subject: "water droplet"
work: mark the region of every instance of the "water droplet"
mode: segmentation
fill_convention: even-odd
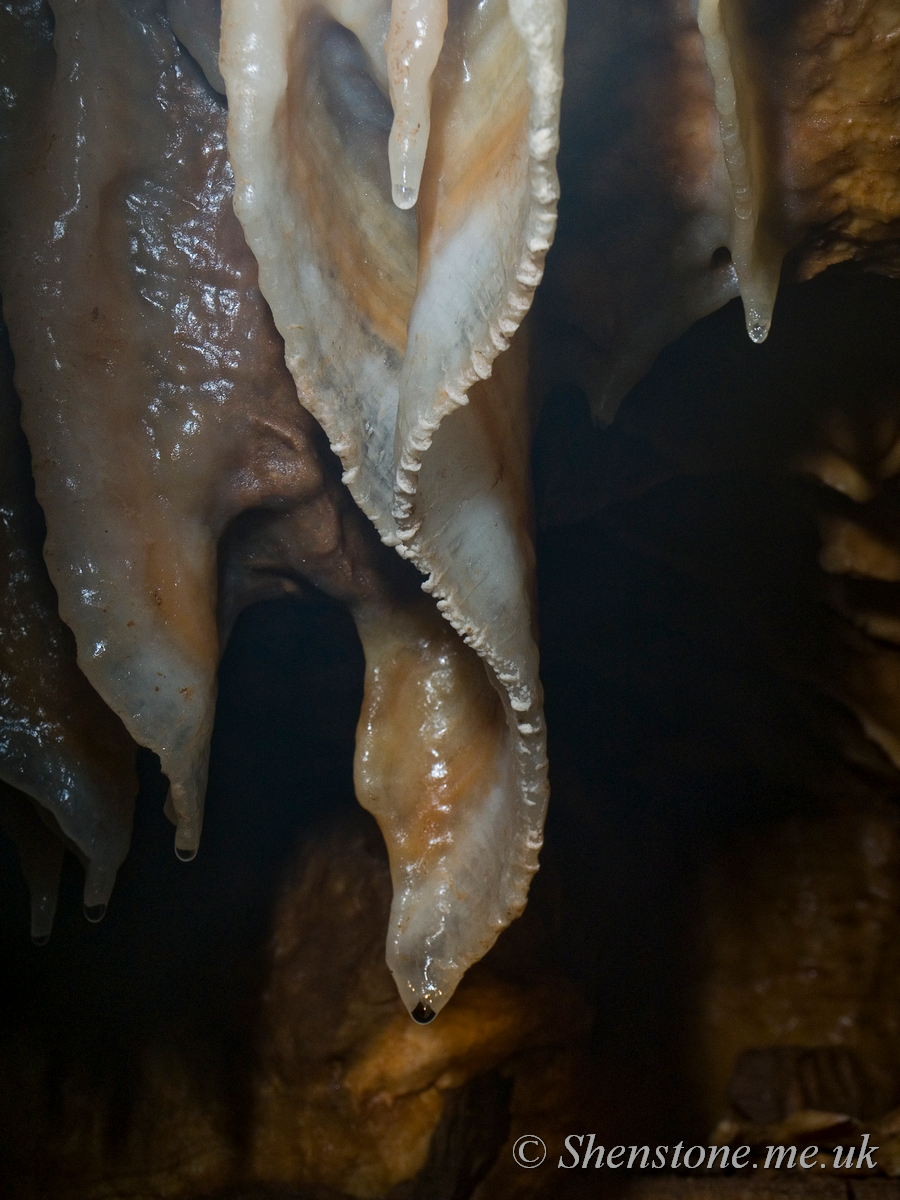
[[[33,935],[31,939],[33,945],[40,947],[41,946],[45,946],[50,941],[50,934],[41,934],[39,935]]]
[[[748,325],[748,333],[751,340],[756,344],[760,344],[766,340],[770,329],[770,323],[761,321],[755,321]]]
[[[436,1014],[434,1010],[422,1000],[415,1007],[411,1013],[413,1020],[422,1025],[428,1024],[435,1018]]]
[[[190,862],[196,857],[197,849],[185,848],[176,846],[175,851],[176,857],[183,862]]]
[[[392,190],[393,201],[397,207],[403,210],[407,210],[413,207],[417,203],[418,193],[419,189],[398,183],[393,185]]]
[[[105,915],[107,910],[107,905],[103,903],[92,905],[84,905],[84,915],[87,920],[92,923],[99,923]]]

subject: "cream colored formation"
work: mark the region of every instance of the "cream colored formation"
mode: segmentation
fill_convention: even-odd
[[[756,80],[761,67],[749,59],[746,39],[741,36],[742,9],[734,0],[698,0],[697,17],[714,86],[715,106],[719,117],[722,147],[731,189],[732,213],[728,242],[745,309],[748,334],[755,343],[764,341],[770,329],[779,280],[783,252],[766,226],[764,213],[767,162],[760,109],[762,90]]]
[[[220,61],[229,95],[229,151],[236,177],[235,208],[260,267],[260,284],[282,336],[300,398],[321,424],[344,468],[344,481],[383,539],[425,574],[424,587],[462,640],[444,634],[432,649],[433,609],[424,607],[357,617],[367,660],[367,686],[356,761],[357,795],[379,820],[388,844],[395,890],[387,957],[407,1007],[439,1011],[463,973],[522,908],[537,861],[546,802],[544,730],[531,605],[533,562],[529,513],[527,344],[521,336],[493,370],[528,308],[555,223],[557,141],[564,12],[561,5],[489,2],[459,8],[445,36],[439,6],[394,5],[387,45],[388,76],[395,101],[387,188],[380,130],[355,146],[346,144],[318,73],[329,28],[318,5],[224,4]],[[379,56],[383,5],[356,6],[354,25],[368,62]],[[416,193],[415,221],[394,207],[402,176],[402,210]],[[427,43],[403,39],[418,20]]]
[[[447,25],[447,0],[393,0],[389,32],[385,45],[390,85],[390,97],[394,114],[389,143],[389,158],[393,201],[402,209],[412,208],[417,202],[429,139],[433,73],[437,66]]]
[[[3,204],[0,272],[35,480],[48,531],[43,553],[85,677],[115,716],[107,742],[153,748],[171,784],[168,805],[180,858],[192,858],[199,846],[221,639],[240,607],[266,593],[256,563],[317,585],[350,607],[366,654],[366,681],[355,763],[357,797],[377,818],[387,844],[395,893],[386,955],[406,1007],[428,1021],[523,906],[541,845],[548,787],[533,605],[534,567],[528,463],[532,426],[526,317],[555,231],[565,0],[393,0],[223,0],[219,63],[213,5],[149,0],[129,11],[108,0],[56,0],[54,51],[26,18],[15,30],[24,64],[7,141],[11,187]],[[754,341],[768,332],[780,259],[765,235],[763,159],[748,68],[728,8],[703,0],[699,10],[733,197],[730,246]],[[106,807],[121,819],[106,841],[65,814],[105,801],[30,784],[14,755],[3,778],[29,796],[89,866],[85,901],[95,915],[106,902],[128,836],[133,779],[123,766]],[[216,563],[220,537],[248,509],[265,515],[268,540],[246,546],[234,562]],[[331,475],[307,411],[325,431],[357,511]],[[34,935],[49,933],[54,886],[39,881]],[[224,113],[172,31],[228,101],[227,146]],[[420,571],[421,592],[371,533]]]

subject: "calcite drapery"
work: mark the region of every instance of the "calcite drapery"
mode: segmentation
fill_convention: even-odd
[[[0,631],[0,778],[5,782],[0,808],[4,825],[16,840],[32,893],[31,934],[37,941],[45,941],[52,927],[63,847],[70,846],[85,865],[84,906],[93,920],[103,915],[120,865],[128,850],[137,782],[134,769],[134,746],[123,728],[77,668],[73,635],[60,619],[54,589],[41,554],[44,521],[34,495],[28,448],[19,425],[19,404],[12,385],[12,360],[4,331],[0,345]],[[46,14],[37,6],[24,6],[15,14],[6,9],[0,17],[0,42],[7,97],[16,100],[0,128],[0,170],[9,182],[16,178],[16,165],[28,160],[35,148],[29,117],[46,96],[54,67],[47,46]]]
[[[379,819],[391,856],[395,893],[388,959],[409,1009],[436,1012],[447,1000],[462,973],[521,909],[537,862],[546,798],[543,722],[530,603],[533,568],[527,471],[529,420],[522,337],[495,365],[529,305],[555,225],[555,168],[564,11],[561,3],[454,3],[433,81],[430,133],[414,223],[393,205],[385,135],[390,119],[377,87],[385,5],[224,4],[220,62],[229,97],[229,149],[236,176],[235,206],[260,267],[261,287],[270,303],[302,401],[321,423],[344,467],[344,482],[385,540],[420,567],[443,615],[485,662],[482,668],[446,643],[433,660],[442,678],[419,665],[420,691],[403,691],[398,678],[409,671],[398,642],[415,643],[415,624],[393,622],[375,639],[361,621],[372,703],[365,702],[357,770],[358,797]],[[422,832],[410,833],[411,814],[422,806],[422,771],[386,765],[404,753],[399,740],[378,753],[367,746],[395,700],[420,712],[425,692],[441,698],[433,720],[397,725],[407,730],[409,763],[435,760]],[[436,735],[447,722],[455,693],[454,746],[448,757]],[[483,669],[502,704],[502,715],[484,684]]]
[[[728,244],[732,187],[716,143],[718,124],[701,39],[687,4],[638,3],[574,5],[569,121],[568,212],[558,269],[553,269],[536,341],[546,361],[556,330],[565,329],[558,345],[579,347],[585,391],[601,399],[610,395],[608,351],[622,369],[616,380],[620,395],[663,343],[708,306],[736,294],[737,282],[722,247]],[[883,4],[790,6],[756,5],[770,28],[749,32],[767,49],[765,80],[788,152],[774,155],[790,243],[799,252],[801,274],[848,255],[889,266],[896,146],[890,134],[896,108],[891,81],[893,5]],[[430,645],[454,648],[463,674],[481,665],[456,642],[431,608],[420,607],[415,576],[392,573],[387,560],[367,537],[317,447],[315,431],[293,404],[292,386],[282,372],[284,408],[277,407],[258,457],[239,475],[248,488],[225,531],[220,597],[224,630],[245,599],[318,581],[353,607],[362,628],[374,618],[370,643],[375,676],[381,675],[380,643],[409,620],[418,634],[420,612],[430,631],[412,681],[439,678],[429,665]],[[360,69],[360,51],[346,32],[326,21],[319,72],[341,76],[332,100],[347,99],[340,85],[351,77],[374,103],[384,141],[390,117],[375,61]],[[873,564],[872,542],[832,522],[825,562],[859,564],[862,547]],[[183,23],[186,6],[172,2],[167,6],[177,33],[213,77],[205,47]],[[832,455],[822,473],[864,494],[866,473]],[[489,709],[482,723],[489,731],[497,711],[480,675],[471,696]],[[341,135],[374,147],[364,122],[352,119],[340,126]],[[383,285],[379,320],[388,321],[396,297]],[[176,50],[171,60],[199,84],[189,60]],[[379,709],[377,677],[369,691],[367,711]],[[352,3],[342,7],[337,24],[350,29]],[[220,123],[216,160],[221,171],[221,108],[210,107]],[[308,492],[299,483],[301,461],[310,472]],[[378,36],[361,27],[358,40],[363,47]],[[599,180],[602,220],[591,206]],[[633,186],[643,168],[654,187]],[[891,571],[889,544],[877,569]],[[522,368],[511,361],[515,348],[496,370]],[[583,86],[587,75],[609,105]],[[403,237],[385,243],[403,254]],[[183,119],[184,108],[172,107],[173,123]],[[868,611],[848,604],[854,615],[868,619]],[[260,492],[252,481],[261,475],[268,481]],[[336,253],[350,244],[336,235]],[[399,662],[389,647],[383,662]],[[564,363],[570,378],[578,364]]]
[[[321,422],[344,467],[344,482],[385,540],[421,568],[444,616],[481,657],[482,669],[360,532],[326,472],[310,426],[294,402],[249,256],[229,212],[221,104],[191,72],[159,6],[58,7],[55,62],[40,32],[13,75],[15,100],[7,138],[11,178],[3,274],[38,488],[48,521],[47,555],[85,672],[137,739],[158,749],[169,777],[180,855],[197,851],[218,648],[216,607],[228,622],[240,608],[247,578],[224,562],[221,604],[216,600],[215,547],[225,528],[248,507],[267,511],[266,544],[279,545],[273,574],[319,584],[352,605],[369,657],[369,682],[357,766],[359,796],[381,819],[391,846],[397,893],[390,957],[410,1007],[438,1008],[463,972],[521,907],[536,860],[546,793],[540,692],[531,620],[525,345],[522,334],[492,369],[528,306],[553,229],[563,13],[560,3],[464,4],[428,6],[430,65],[415,87],[431,123],[414,218],[393,208],[384,148],[391,117],[385,94],[415,62],[383,47],[391,16],[382,2],[259,8],[226,5],[222,80],[213,61],[214,5],[190,13],[174,0],[165,11],[216,87],[231,89],[231,154],[238,168],[237,200],[302,400]],[[661,298],[630,327],[611,370],[599,371],[599,407],[610,404],[666,338],[743,286],[753,328],[763,328],[779,256],[760,243],[799,244],[834,217],[830,209],[779,210],[777,192],[796,185],[812,144],[783,125],[778,135],[793,156],[782,171],[767,124],[778,106],[748,64],[763,61],[764,27],[736,4],[703,2],[694,17],[685,4],[650,5],[655,29],[673,35],[675,73],[691,114],[678,133],[694,150],[677,205],[675,254],[653,283]],[[802,53],[791,74],[779,58],[779,88],[809,86],[817,29],[807,18],[788,29]],[[600,8],[578,16],[593,51],[631,17]],[[891,39],[882,10],[873,5],[857,24],[879,55]],[[423,723],[405,721],[390,694],[435,706]],[[876,243],[892,212],[888,192],[862,237]],[[561,315],[582,271],[549,293]],[[473,738],[484,748],[476,772],[462,765]],[[270,510],[283,502],[305,514],[279,524]],[[354,543],[340,549],[321,534],[327,526]],[[398,770],[399,746],[412,739],[417,752]],[[588,96],[576,63],[575,108]],[[399,5],[394,40],[414,13]],[[733,242],[734,266],[710,251]],[[851,202],[841,228],[861,231]],[[767,284],[750,283],[760,260]],[[21,29],[40,19],[24,8]],[[703,45],[714,79],[701,69]]]
[[[230,61],[243,13],[226,8],[224,68],[231,90],[231,153],[239,173],[238,200],[303,398],[344,460],[344,481],[384,538],[425,571],[437,608],[347,504],[283,365],[283,351],[256,286],[256,267],[231,212],[231,180],[224,154],[224,112],[172,35],[160,2],[132,7],[115,3],[55,6],[54,57],[39,34],[32,39],[44,83],[17,96],[9,160],[16,186],[6,199],[2,275],[23,406],[61,613],[76,634],[81,668],[137,741],[156,750],[168,775],[178,855],[191,858],[199,842],[220,637],[243,605],[270,590],[314,584],[350,605],[367,655],[367,686],[356,756],[358,796],[379,818],[391,849],[396,896],[388,954],[409,1009],[431,1016],[522,905],[537,862],[546,797],[543,721],[530,607],[533,568],[527,464],[529,426],[524,337],[491,377],[491,366],[528,308],[554,225],[556,133],[563,23],[560,5],[455,6],[435,83],[433,130],[417,213],[423,242],[380,184],[387,176],[383,98],[349,29],[297,6],[288,72],[266,77],[324,102],[322,109],[297,107],[293,135],[305,140],[306,158],[285,157],[295,214],[288,262],[298,264],[310,317],[287,322],[270,256],[253,232],[248,199],[277,197],[238,135],[251,93]],[[378,5],[335,11],[368,40],[370,63],[380,53]],[[194,33],[182,5],[169,13],[219,86],[209,58],[207,8]],[[339,190],[327,216],[322,170],[334,171]],[[318,358],[329,337],[339,347],[322,374]],[[497,69],[510,86],[493,90]]]
[[[645,0],[627,5],[570,3],[560,165],[561,190],[560,227],[537,304],[544,318],[540,342],[551,380],[582,391],[605,424],[660,351],[696,321],[739,295],[739,282],[729,255],[734,207],[711,78],[694,7],[685,0]],[[900,155],[893,134],[898,118],[896,47],[897,7],[894,0],[800,5],[721,2],[739,18],[735,46],[754,66],[752,103],[762,131],[762,210],[767,239],[787,253],[783,275],[788,282],[810,278],[827,266],[849,260],[895,275],[900,199]]]

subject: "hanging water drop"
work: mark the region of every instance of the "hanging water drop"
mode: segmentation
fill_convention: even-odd
[[[435,1012],[425,1001],[420,1001],[412,1011],[411,1015],[414,1021],[421,1025],[429,1024],[436,1016]]]
[[[757,320],[753,321],[748,324],[748,333],[751,340],[756,344],[760,344],[766,340],[770,329],[770,323]]]

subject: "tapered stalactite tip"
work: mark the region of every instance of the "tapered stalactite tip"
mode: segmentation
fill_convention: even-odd
[[[406,210],[414,207],[417,202],[418,196],[418,189],[401,183],[395,183],[392,187],[392,195],[395,205],[402,210]]]

